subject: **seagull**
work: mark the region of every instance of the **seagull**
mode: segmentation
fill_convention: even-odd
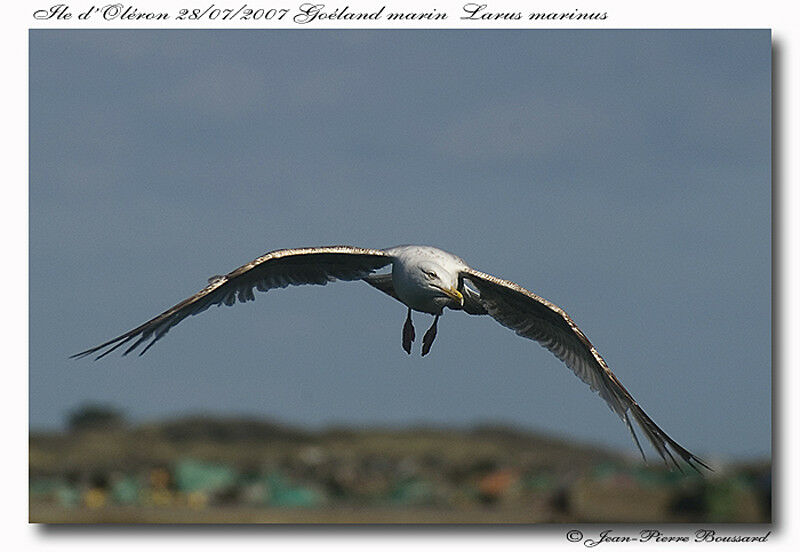
[[[422,338],[421,355],[428,355],[437,334],[437,324],[445,309],[460,310],[472,315],[488,315],[518,335],[535,341],[550,351],[606,402],[625,424],[645,462],[645,455],[631,421],[631,417],[666,464],[683,471],[675,455],[700,473],[699,466],[711,470],[706,464],[667,435],[645,412],[613,373],[595,348],[566,312],[554,304],[517,284],[471,268],[460,257],[431,246],[403,245],[385,249],[370,249],[347,246],[331,246],[277,250],[269,252],[227,274],[210,277],[206,287],[147,322],[105,343],[76,354],[70,358],[81,358],[98,353],[96,360],[133,341],[122,354],[127,355],[149,340],[139,354],[143,354],[172,328],[189,316],[199,314],[213,305],[231,305],[255,300],[254,290],[265,292],[272,289],[304,284],[325,285],[329,282],[362,280],[405,305],[407,313],[402,332],[402,347],[409,355],[415,338],[412,311],[433,315],[433,322]],[[389,265],[392,271],[383,273],[376,272]]]

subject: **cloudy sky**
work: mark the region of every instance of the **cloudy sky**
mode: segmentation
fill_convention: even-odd
[[[267,251],[279,248],[343,243],[371,247],[423,242],[454,252],[476,268],[517,282],[567,309],[646,411],[677,440],[698,455],[746,458],[768,455],[771,447],[770,240],[770,33],[753,31],[91,31],[32,31],[30,37],[30,421],[33,428],[60,428],[65,414],[84,402],[113,403],[135,420],[202,412],[264,416],[306,426],[505,423],[634,453],[625,428],[599,398],[545,350],[487,319],[447,312],[430,356],[406,356],[399,344],[406,309],[362,282],[272,291],[251,304],[215,309],[185,321],[142,357],[108,357],[99,362],[67,360],[69,355],[122,333],[202,288],[210,275],[226,272]],[[430,324],[427,316],[418,314],[418,334]]]

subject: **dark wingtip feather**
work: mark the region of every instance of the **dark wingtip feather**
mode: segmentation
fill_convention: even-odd
[[[698,457],[692,456],[691,460],[698,463],[699,465],[708,470],[712,472],[716,471],[700,459]],[[699,470],[700,469],[690,462],[688,463],[699,473],[703,473]]]
[[[673,452],[702,476],[702,472],[694,462],[706,469],[710,471],[714,471],[708,465],[668,436],[636,403],[633,403],[630,408],[631,413],[639,426],[649,441],[659,454],[667,467],[675,466],[681,473],[685,473],[680,463],[673,454]],[[630,424],[625,413],[626,423]]]
[[[102,344],[69,356],[70,359],[79,359],[87,357],[95,353],[102,352],[92,360],[96,361],[99,360],[112,352],[132,339],[135,335],[129,335],[125,334]],[[104,351],[103,349],[112,345],[113,346]]]
[[[160,336],[156,336],[140,351],[138,356],[141,356],[145,354],[149,348],[153,346],[160,338]]]
[[[630,421],[627,411],[624,411],[624,421],[641,455],[644,462],[647,463],[647,459],[639,440]]]
[[[133,335],[123,340],[121,340],[112,347],[106,351],[99,355],[94,359],[95,361],[100,359],[104,357],[125,344],[132,339]]]

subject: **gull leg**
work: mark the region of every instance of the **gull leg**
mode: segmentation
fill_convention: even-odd
[[[415,332],[411,318],[411,308],[409,308],[406,320],[403,327],[402,340],[402,346],[405,351],[409,354],[411,354],[411,346],[415,338]]]
[[[432,324],[423,337],[422,357],[424,356],[429,352],[437,333],[437,326],[439,315],[436,315]]]

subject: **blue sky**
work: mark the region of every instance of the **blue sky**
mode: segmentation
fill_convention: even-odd
[[[108,357],[99,362],[67,360],[67,356],[122,333],[200,289],[211,275],[226,272],[273,248],[346,243],[370,248],[422,242],[454,252],[478,269],[515,281],[566,309],[642,406],[671,436],[697,454],[749,458],[769,455],[771,441],[770,250],[770,33],[756,31],[32,31],[30,37],[30,419],[32,428],[60,427],[65,413],[86,401],[113,403],[137,420],[200,412],[265,416],[314,427],[336,424],[374,425],[506,423],[634,453],[627,431],[604,403],[547,351],[490,320],[448,312],[430,356],[406,356],[399,344],[405,308],[360,282],[287,289],[259,295],[255,303],[208,311],[185,321],[142,357]],[[415,316],[418,332],[428,326],[427,316]]]

